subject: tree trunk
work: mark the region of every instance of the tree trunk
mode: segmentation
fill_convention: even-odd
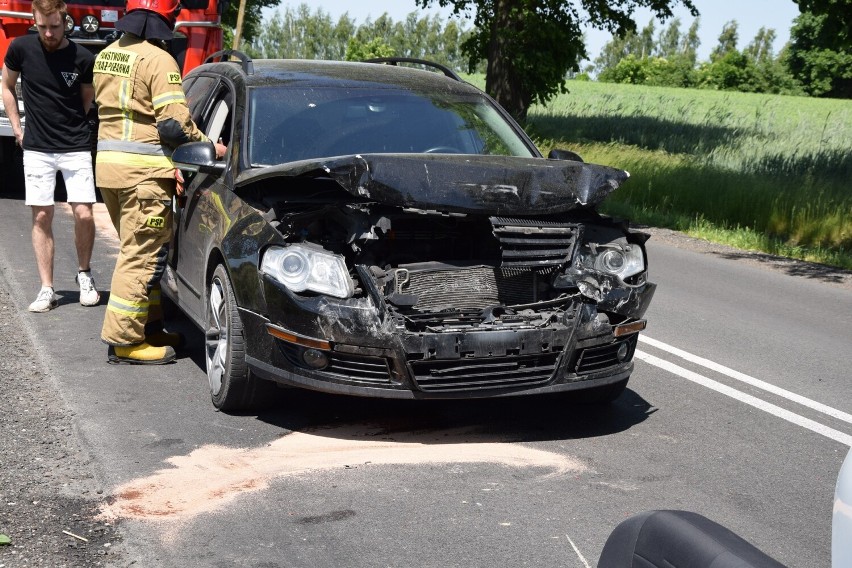
[[[233,39],[232,50],[239,50],[241,40],[244,21],[244,17],[247,0],[240,0],[238,8],[238,12],[236,25]]]
[[[518,29],[523,24],[521,0],[495,0],[495,11],[487,53],[486,91],[520,123],[525,121],[531,97],[524,87],[521,79],[508,56],[508,52],[512,49],[521,49],[521,47],[512,45],[508,38],[512,35],[505,32]]]

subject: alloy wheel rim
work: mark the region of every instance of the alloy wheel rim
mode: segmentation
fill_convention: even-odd
[[[226,369],[226,357],[228,346],[228,334],[225,296],[221,281],[216,277],[211,284],[208,308],[208,322],[205,344],[206,367],[210,388],[213,395],[218,394],[221,389],[223,377]]]

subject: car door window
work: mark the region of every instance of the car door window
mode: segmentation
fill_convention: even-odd
[[[215,86],[219,79],[214,77],[200,76],[188,86],[184,86],[188,106],[192,117],[196,124],[200,123],[205,109],[209,107],[206,104],[214,90]]]
[[[205,133],[210,140],[215,141],[222,139],[224,144],[226,136],[224,136],[229,116],[228,102],[224,99],[219,99],[214,103],[212,112],[206,128]]]

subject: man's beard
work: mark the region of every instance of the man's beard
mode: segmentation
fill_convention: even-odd
[[[63,38],[57,38],[59,39],[53,38],[47,41],[44,37],[38,36],[41,42],[44,49],[50,52],[57,50],[61,44]]]

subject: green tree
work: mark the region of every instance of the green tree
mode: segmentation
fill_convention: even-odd
[[[365,43],[357,38],[353,37],[349,42],[345,57],[346,61],[361,61],[374,58],[387,57],[391,57],[395,55],[393,48],[385,43],[381,38],[374,38]]]
[[[707,64],[701,66],[698,72],[699,78],[699,87],[720,90],[727,90],[749,92],[760,92],[757,68],[752,60],[742,52],[733,49],[721,54],[719,54]]]
[[[677,54],[671,58],[656,57],[648,59],[645,84],[655,86],[678,87],[691,87],[695,86],[697,79],[695,68],[691,60],[682,54]]]
[[[668,27],[663,28],[660,32],[657,42],[656,54],[661,57],[668,59],[678,56],[681,50],[681,38],[680,25],[681,23],[679,18],[674,18]]]
[[[334,24],[329,14],[320,8],[312,9],[304,3],[295,8],[286,7],[274,13],[271,19],[266,22],[258,35],[245,49],[252,57],[312,59],[359,59],[392,55],[429,59],[458,70],[466,66],[461,51],[461,45],[470,32],[461,27],[457,21],[451,20],[444,25],[441,18],[436,15],[420,17],[419,12],[413,11],[402,22],[394,22],[386,13],[375,20],[368,19],[359,26],[346,12]]]
[[[735,21],[728,21],[723,27],[718,39],[718,45],[711,51],[710,58],[711,63],[716,61],[737,50],[738,36],[738,23]]]
[[[355,37],[361,43],[367,44],[375,39],[379,39],[387,45],[393,45],[394,25],[393,19],[386,13],[384,13],[379,17],[375,21],[368,17],[356,30]]]
[[[693,22],[686,34],[681,35],[680,51],[679,49],[680,56],[688,62],[691,68],[697,64],[697,51],[701,43],[698,35],[698,31],[700,23],[700,18],[696,18]]]
[[[329,59],[336,60],[344,60],[348,51],[349,41],[354,35],[357,28],[354,20],[349,17],[348,13],[344,13],[339,19],[333,30],[331,45],[328,51]]]
[[[655,51],[655,45],[653,37],[655,28],[652,20],[639,32],[632,30],[628,31],[622,36],[616,36],[602,48],[600,55],[595,60],[595,67],[599,74],[606,74],[606,70],[613,70],[628,54],[639,60],[651,56]]]
[[[257,36],[262,20],[262,9],[264,8],[278,5],[280,0],[246,0],[246,5],[243,20],[243,25],[241,38],[241,42],[251,42]],[[239,1],[236,0],[225,3],[226,7],[221,17],[221,23],[223,27],[223,31],[224,45],[229,47],[233,44],[234,32],[236,25],[239,6]]]
[[[852,33],[847,25],[850,17],[847,12],[852,9],[852,0],[835,0],[831,3],[825,2],[799,0],[800,10],[808,8],[820,11],[816,12],[803,11],[794,21],[786,61],[791,74],[802,84],[805,91],[811,95],[852,99]],[[834,7],[846,9],[835,12]]]
[[[675,18],[669,26],[662,28],[655,42],[653,38],[654,25],[652,20],[639,34],[629,32],[622,38],[617,37],[605,45],[599,57],[595,60],[599,81],[612,82],[643,84],[658,86],[683,87],[693,86],[695,82],[695,70],[696,51],[700,41],[697,34],[698,27],[697,18],[685,35],[680,33],[680,20]]]
[[[623,35],[637,28],[632,14],[637,7],[649,7],[658,19],[672,18],[672,5],[683,4],[696,16],[697,12],[691,0],[501,0],[416,0],[418,6],[426,7],[437,2],[441,6],[453,6],[454,14],[473,18],[474,30],[461,46],[468,59],[468,68],[473,70],[482,59],[486,60],[486,90],[517,119],[523,121],[532,102],[545,103],[561,92],[566,92],[565,77],[571,71],[579,71],[579,62],[588,58],[581,30],[585,25]]]
[[[287,8],[274,14],[271,20],[267,22],[258,36],[245,49],[251,56],[269,58],[327,59],[343,59],[347,45],[354,32],[354,24],[347,14],[342,15],[337,23],[333,23],[329,14],[319,8],[312,12],[306,4],[301,4],[295,9]]]
[[[776,38],[776,33],[774,29],[767,29],[762,26],[751,43],[745,48],[744,52],[748,58],[757,64],[766,62],[774,59],[774,50],[773,45]]]
[[[644,84],[648,76],[648,58],[640,58],[631,53],[622,58],[615,66],[601,72],[598,77],[600,81],[605,82],[635,84]]]
[[[826,20],[822,24],[822,32],[829,38],[834,38],[834,46],[838,49],[843,48],[847,50],[852,48],[852,0],[793,0],[799,7],[801,13],[808,13],[820,16],[826,16]]]
[[[719,37],[719,44],[715,49],[710,60],[695,69],[696,53],[699,43],[697,18],[686,33],[681,35],[679,19],[675,19],[660,31],[651,56],[641,56],[649,51],[638,34],[626,34],[624,38],[615,38],[605,46],[596,62],[601,70],[597,76],[600,81],[675,87],[698,87],[712,89],[770,93],[803,94],[783,63],[785,55],[775,57],[773,47],[776,35],[774,30],[761,28],[749,45],[741,53],[736,47],[738,39],[737,22],[726,23]]]
[[[722,90],[734,90],[744,92],[803,94],[794,79],[784,65],[782,56],[775,57],[773,45],[776,35],[773,29],[761,28],[751,42],[741,51],[736,49],[735,35],[736,22],[728,22],[720,38],[720,44],[710,62],[702,65],[698,72],[698,83],[700,87]]]
[[[771,29],[761,28],[751,43],[747,46],[743,52],[753,63],[756,69],[759,88],[759,92],[782,94],[795,94],[800,95],[804,93],[786,66],[787,50],[776,56],[773,47],[776,36],[775,30]]]
[[[442,54],[446,59],[443,63],[456,70],[461,70],[466,68],[462,51],[462,45],[471,32],[466,30],[456,21],[451,19],[446,24],[442,32],[439,45],[432,55],[438,62],[442,62],[438,54]]]

